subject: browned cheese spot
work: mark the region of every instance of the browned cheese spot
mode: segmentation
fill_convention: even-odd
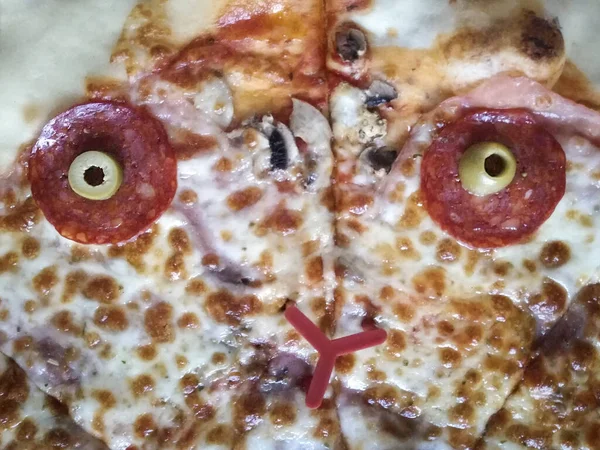
[[[29,314],[31,314],[37,310],[37,303],[33,300],[27,300],[24,305],[24,311]]]
[[[339,202],[339,207],[341,211],[346,211],[351,213],[351,214],[359,216],[363,214],[370,208],[374,201],[373,196],[365,193],[355,192],[341,192]]]
[[[335,436],[339,434],[339,425],[333,418],[322,415],[313,434],[314,437],[318,439],[325,439],[331,436]]]
[[[211,360],[213,364],[215,364],[219,365],[224,364],[227,360],[227,358],[225,354],[221,352],[216,352],[212,355]]]
[[[412,282],[414,288],[419,294],[423,294],[430,296],[440,297],[444,294],[446,287],[446,278],[445,271],[438,267],[432,267],[424,270],[413,277]]]
[[[302,253],[305,258],[311,255],[316,252],[320,249],[320,242],[317,240],[313,240],[305,242],[302,245]],[[269,252],[268,254],[271,260],[271,264],[270,264],[272,267],[272,254]]]
[[[25,418],[19,425],[16,432],[16,440],[20,442],[24,442],[33,441],[37,433],[37,427],[33,421],[29,418]]]
[[[169,244],[173,250],[186,254],[191,252],[192,246],[189,237],[187,233],[184,229],[180,228],[174,228],[169,232],[168,239]]]
[[[186,279],[188,277],[187,270],[185,266],[185,260],[184,255],[181,251],[177,251],[169,257],[165,263],[164,273],[166,277],[170,280],[174,281],[182,279]]]
[[[18,266],[19,259],[19,255],[14,252],[10,252],[0,257],[0,273],[9,272],[15,272]]]
[[[56,428],[47,432],[42,440],[52,449],[68,449],[72,447],[72,441],[73,437],[65,430],[61,428]]]
[[[387,355],[394,359],[401,358],[404,350],[405,350],[407,345],[406,336],[404,332],[400,330],[391,330],[388,334],[387,342],[385,348]]]
[[[567,304],[567,292],[564,287],[552,280],[547,278],[543,281],[541,292],[530,297],[528,303],[530,308],[535,315],[546,320],[556,317],[563,312]]]
[[[134,430],[137,437],[141,439],[146,439],[154,435],[157,431],[158,427],[151,413],[146,413],[137,417],[134,423]]]
[[[173,342],[175,336],[175,332],[173,324],[173,309],[171,305],[165,302],[159,302],[146,310],[144,321],[145,330],[152,339],[159,343]]]
[[[102,340],[101,341],[101,337],[98,333],[87,330],[86,330],[84,335],[84,339],[86,344],[88,348],[93,349],[97,347],[101,344]]]
[[[172,144],[178,160],[184,161],[193,159],[204,154],[209,153],[218,147],[218,142],[213,136],[207,135],[199,135],[188,131],[178,130],[172,140]]]
[[[183,369],[184,368],[188,365],[189,361],[188,360],[185,356],[181,355],[176,355],[175,358],[176,363],[179,369]]]
[[[248,188],[234,192],[228,196],[226,201],[228,206],[231,210],[236,212],[254,205],[261,199],[263,194],[261,189],[257,187],[248,187]]]
[[[451,263],[456,261],[460,258],[461,252],[461,248],[459,244],[455,241],[449,238],[445,238],[440,241],[437,246],[436,251],[436,258],[438,262],[445,263]]]
[[[263,235],[268,231],[276,232],[282,235],[286,235],[294,233],[300,228],[303,223],[302,213],[298,211],[287,209],[284,204],[280,204],[269,216],[264,219],[255,232],[260,236]]]
[[[198,296],[206,292],[207,288],[204,282],[199,278],[193,278],[187,283],[186,288],[186,293]]]
[[[41,113],[40,109],[40,105],[33,103],[28,103],[23,106],[23,118],[26,123],[30,124],[34,123]]]
[[[61,300],[64,303],[68,303],[72,301],[74,297],[83,287],[87,279],[86,273],[80,270],[76,271],[70,272],[66,275],[64,284],[64,288]]]
[[[215,426],[208,432],[206,440],[208,444],[220,445],[227,446],[230,442],[232,438],[232,432],[225,424],[220,424]]]
[[[569,261],[571,256],[571,252],[569,246],[565,243],[561,241],[553,241],[544,245],[540,255],[539,259],[543,266],[550,269],[561,267]]]
[[[155,346],[156,345],[150,344],[149,345],[145,345],[138,347],[136,351],[141,360],[147,361],[150,361],[156,358],[157,354],[157,350]]]
[[[0,376],[0,430],[9,428],[15,425],[18,421],[20,417],[20,405],[26,402],[29,395],[29,387],[27,383],[27,378],[24,372],[15,363],[10,362],[7,369]]]
[[[404,403],[404,397],[401,392],[394,387],[384,384],[380,384],[369,388],[364,393],[364,398],[369,405],[375,405],[387,409],[399,406],[400,403]]]
[[[278,402],[270,408],[269,417],[272,423],[277,427],[283,427],[291,425],[295,423],[296,419],[296,406],[290,403]]]
[[[389,195],[389,201],[393,203],[399,203],[403,200],[406,188],[406,186],[404,182],[400,182],[398,183],[397,183],[392,191]]]
[[[202,421],[208,420],[214,417],[215,412],[213,407],[202,399],[199,393],[200,382],[197,376],[193,374],[185,374],[180,381],[180,386],[184,395],[186,404],[194,414],[196,419]]]
[[[449,322],[445,320],[443,320],[437,323],[437,329],[440,336],[445,338],[450,336],[454,333],[455,329],[455,327]]]
[[[432,231],[425,231],[420,234],[419,240],[423,245],[430,246],[434,244],[436,242],[437,238],[436,234]]]
[[[396,240],[396,248],[400,256],[401,257],[406,259],[415,260],[415,261],[420,259],[420,255],[418,251],[414,247],[412,241],[407,237],[398,237]]]
[[[42,295],[46,295],[50,294],[51,290],[55,287],[59,280],[57,275],[57,271],[55,266],[51,266],[43,269],[33,278],[33,287],[38,293]]]
[[[55,314],[54,315],[51,320],[52,325],[59,331],[65,333],[76,335],[78,335],[82,332],[82,328],[75,323],[74,324],[72,313],[66,310],[64,311],[60,311]]]
[[[505,261],[501,262],[494,262],[493,267],[494,273],[500,277],[504,277],[508,275],[511,270],[512,270],[513,266],[510,262],[506,262]]]
[[[320,203],[330,212],[334,212],[336,207],[334,190],[332,186],[330,186],[325,189],[321,195]]]
[[[318,317],[322,317],[327,311],[327,301],[324,297],[320,296],[322,297],[317,297],[311,300],[311,309],[317,318]],[[282,306],[285,307],[285,304]]]
[[[128,327],[128,321],[126,311],[121,306],[99,306],[94,313],[94,323],[99,327],[112,332],[120,332],[126,330]]]
[[[83,295],[87,298],[102,303],[112,303],[120,297],[120,287],[114,278],[104,275],[99,275],[91,278],[86,284],[83,290]]]
[[[70,262],[73,263],[77,263],[91,259],[91,253],[89,249],[82,245],[72,245],[71,249],[71,253]],[[109,255],[110,257],[110,250]]]
[[[386,373],[380,370],[376,369],[374,365],[368,365],[367,368],[367,376],[368,380],[376,382],[384,382],[387,378],[387,377]]]
[[[352,230],[358,234],[362,234],[369,229],[358,220],[354,219],[350,219],[345,222],[347,227]]]
[[[225,157],[221,157],[215,164],[213,168],[215,171],[220,172],[231,172],[233,169],[233,164],[231,160]]]
[[[40,252],[40,244],[38,240],[31,236],[27,236],[22,240],[21,250],[24,257],[28,259],[34,259],[38,257]]]
[[[122,83],[117,79],[105,76],[88,76],[85,80],[85,86],[86,94],[89,99],[100,100],[121,100],[126,98],[126,96],[122,91]]]
[[[468,277],[469,276],[473,275],[476,265],[479,260],[481,256],[482,255],[478,252],[474,250],[469,250],[467,256],[467,260],[464,267],[465,269],[465,273]]]
[[[445,368],[455,368],[459,366],[461,360],[461,356],[459,352],[449,347],[444,347],[439,350],[440,361]]]
[[[471,425],[475,415],[475,411],[472,405],[467,401],[467,402],[456,404],[450,411],[450,418],[455,424],[460,425]]]
[[[220,264],[220,260],[219,256],[213,253],[208,253],[202,257],[202,265],[211,269],[212,270],[216,270],[218,269]]]
[[[521,424],[516,424],[509,427],[506,433],[507,437],[512,441],[520,444],[525,447],[529,448],[540,449],[551,448],[550,444],[552,440],[552,432],[548,429],[540,429],[533,426],[529,427]]]
[[[400,165],[400,170],[403,175],[408,178],[411,178],[415,176],[416,172],[416,166],[414,158],[411,157],[409,158],[404,159]]]
[[[416,191],[409,196],[404,213],[398,223],[397,228],[401,230],[418,228],[426,214],[423,208],[423,200],[422,202],[420,191]]]
[[[385,301],[388,302],[392,300],[396,296],[396,292],[394,288],[388,285],[385,285],[380,291],[380,299]]]
[[[154,380],[152,376],[147,374],[142,374],[130,381],[130,388],[135,398],[143,396],[153,391],[155,384]]]
[[[253,295],[247,295],[239,297],[235,296],[230,292],[226,290],[221,290],[209,295],[206,302],[205,307],[209,316],[219,323],[225,323],[231,325],[238,325],[244,317],[253,315],[259,313],[262,308],[262,306],[258,298]]]
[[[261,423],[266,412],[265,400],[261,394],[257,392],[249,392],[238,397],[233,404],[233,414],[234,428],[239,434],[250,431]]]
[[[318,283],[322,281],[324,272],[323,263],[323,259],[319,256],[311,258],[305,263],[305,273],[309,282],[312,283]]]
[[[475,347],[480,343],[483,337],[484,331],[480,324],[474,323],[476,324],[471,324],[461,329],[452,336],[452,340],[456,345],[459,349],[463,349],[467,350]],[[465,316],[464,316],[467,321],[472,320]]]
[[[179,200],[184,204],[188,206],[193,206],[191,205],[197,204],[196,203],[198,199],[197,193],[192,190],[188,189],[184,189],[179,195]]]
[[[126,261],[140,273],[144,272],[146,268],[144,260],[144,256],[148,253],[152,246],[158,233],[158,226],[154,225],[152,228],[139,235],[133,240],[127,243],[110,247],[108,253],[110,257],[124,257]]]
[[[524,261],[523,259],[523,265],[527,271],[531,273],[535,273],[537,270],[537,266],[535,262],[529,259],[525,259]]]
[[[115,397],[111,391],[105,390],[94,390],[93,395],[94,399],[99,403],[102,408],[107,409],[113,408],[117,404]]]
[[[196,314],[192,312],[186,312],[178,319],[177,323],[179,328],[186,329],[197,329],[200,325],[200,321]]]
[[[24,202],[10,209],[8,214],[0,217],[0,231],[17,232],[25,232],[31,229],[32,226],[38,222],[42,217],[41,213],[32,197],[28,197]]]
[[[343,355],[338,357],[335,363],[335,369],[337,373],[343,374],[347,374],[351,373],[353,369],[356,362],[356,358],[354,354],[349,354],[347,355]]]
[[[451,446],[456,449],[469,449],[474,448],[477,440],[477,436],[473,434],[472,428],[462,425],[460,426],[466,428],[460,428],[448,427],[448,441]]]
[[[393,307],[393,311],[396,317],[401,321],[405,323],[411,322],[415,316],[415,312],[414,307],[408,304],[402,303],[396,303]]]
[[[516,361],[512,359],[506,359],[499,356],[492,355],[488,355],[484,362],[484,367],[488,370],[497,373],[502,374],[509,377],[515,375],[519,371],[520,367]]]

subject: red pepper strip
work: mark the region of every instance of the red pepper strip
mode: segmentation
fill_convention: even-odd
[[[330,341],[321,330],[296,307],[292,306],[286,309],[285,317],[294,327],[319,353],[319,359],[312,378],[306,398],[307,407],[313,409],[318,408],[321,404],[328,386],[331,375],[335,366],[336,357],[381,344],[388,338],[385,330],[374,329]]]

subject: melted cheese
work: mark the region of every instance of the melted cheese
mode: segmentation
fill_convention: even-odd
[[[3,100],[3,106],[0,111],[0,121],[3,125],[0,130],[0,173],[5,172],[9,165],[13,163],[20,145],[36,137],[39,130],[56,112],[68,107],[83,98],[86,76],[93,75],[123,76],[122,68],[110,65],[110,55],[121,30],[125,19],[135,0],[116,0],[99,2],[87,1],[72,2],[68,5],[59,0],[41,2],[10,0],[2,2],[2,13],[0,17],[0,90]]]
[[[37,448],[41,448],[49,444],[58,447],[82,448],[92,450],[108,450],[101,442],[91,437],[81,429],[61,410],[62,406],[39,390],[26,378],[26,374],[12,361],[0,354],[0,395],[3,399],[0,407],[2,414],[4,426],[0,432],[0,445],[4,448],[18,448],[24,442]]]
[[[599,152],[596,146],[598,117],[595,113],[561,98],[531,80],[497,77],[465,97],[447,101],[417,125],[389,175],[382,179],[363,170],[364,161],[354,159],[364,146],[356,138],[363,125],[364,107],[356,88],[340,85],[334,93],[333,104],[336,151],[342,162],[340,169],[352,182],[341,185],[341,210],[338,217],[338,234],[345,236],[340,254],[347,273],[355,275],[342,280],[345,300],[337,332],[340,336],[356,332],[365,315],[373,316],[380,325],[389,329],[388,345],[357,353],[352,364],[338,373],[344,388],[362,392],[369,402],[408,418],[409,410],[417,422],[441,428],[430,448],[473,444],[483,431],[489,417],[499,409],[519,377],[530,353],[536,334],[545,333],[566,310],[568,303],[585,284],[598,282],[600,266],[590,255],[600,251],[595,224],[598,219],[598,186],[596,175],[600,166]],[[431,220],[419,201],[421,155],[428,149],[437,126],[436,117],[452,118],[468,107],[520,107],[535,111],[564,147],[568,163],[566,193],[552,215],[526,243],[487,251],[470,249],[458,243]],[[373,433],[382,448],[389,448],[387,442],[428,442],[429,428],[420,426],[401,438],[377,431]],[[559,260],[555,267],[544,260],[548,245],[569,248],[570,256],[555,254]],[[358,210],[353,205],[356,198],[371,198],[372,207]],[[344,432],[352,432],[353,419],[341,417]],[[388,390],[378,395],[376,383],[385,383]],[[345,130],[346,123],[354,124],[353,130]],[[566,124],[571,131],[556,131]],[[366,417],[373,413],[356,411]]]
[[[111,449],[144,448],[229,448],[242,442],[298,439],[319,449],[321,418],[306,410],[303,414],[313,419],[308,430],[299,422],[284,429],[268,421],[250,435],[243,413],[252,416],[252,406],[245,403],[246,387],[239,384],[243,353],[259,346],[273,346],[308,361],[314,350],[295,336],[281,313],[286,302],[293,301],[315,321],[326,318],[333,298],[333,218],[327,203],[333,161],[330,146],[331,131],[325,117],[312,105],[293,99],[284,80],[282,90],[268,93],[275,101],[293,105],[291,130],[271,117],[238,125],[244,118],[231,94],[240,96],[236,66],[223,66],[223,76],[187,89],[143,72],[151,66],[140,66],[120,92],[126,92],[132,102],[145,106],[164,123],[180,156],[177,194],[172,206],[151,229],[122,246],[79,246],[59,236],[51,225],[38,214],[27,229],[7,229],[0,233],[1,299],[12,298],[3,308],[1,351],[14,357],[38,386],[67,404],[73,419],[88,432],[104,440]],[[181,3],[149,2],[133,11],[114,53],[120,63],[119,51],[124,51],[131,38],[140,61],[155,61],[142,53],[150,49],[133,38],[150,18],[160,31],[155,37],[185,18]],[[288,170],[262,170],[257,162],[270,154],[268,134],[277,126],[290,148]],[[89,71],[109,62],[111,42],[117,38],[117,27],[98,42],[104,53],[93,55],[98,61]],[[3,203],[0,210],[3,217],[17,211],[30,194],[28,187],[12,186],[18,207]],[[178,36],[165,32],[170,45],[183,45],[187,33],[200,34],[201,28],[181,28]],[[65,86],[78,92],[82,85],[67,79]],[[305,138],[302,154],[298,153],[294,138]],[[33,137],[18,129],[19,144]],[[280,13],[274,4],[258,12]],[[299,41],[292,41],[289,47],[298,53]],[[234,117],[237,129],[225,131]],[[338,436],[329,427],[322,432]],[[269,52],[285,51],[275,46]]]

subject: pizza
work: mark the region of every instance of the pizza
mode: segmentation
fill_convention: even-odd
[[[0,424],[2,448],[219,449],[427,449],[600,448],[597,347],[600,156],[600,68],[592,58],[596,4],[579,0],[577,13],[560,2],[331,0],[156,0],[9,2],[4,7],[0,79],[6,103],[1,110],[0,214]]]

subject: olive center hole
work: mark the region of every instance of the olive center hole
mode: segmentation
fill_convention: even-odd
[[[104,172],[102,168],[95,166],[90,166],[84,173],[84,179],[87,184],[94,187],[101,185],[104,181]]]
[[[490,176],[495,178],[501,176],[505,171],[507,165],[505,159],[501,156],[497,154],[493,154],[485,159],[484,166],[486,173]]]

